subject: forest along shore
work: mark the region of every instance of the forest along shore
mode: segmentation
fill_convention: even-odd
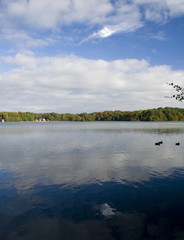
[[[38,121],[36,122],[53,121],[184,121],[184,108],[176,108],[164,107],[166,108],[149,109],[145,110],[129,111],[118,111],[120,110],[112,111],[97,112],[89,113],[82,113],[78,114],[66,113],[60,113],[62,114],[51,112],[53,113],[43,113],[21,112],[0,112],[0,122],[31,122]]]

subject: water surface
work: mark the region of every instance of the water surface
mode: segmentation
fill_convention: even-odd
[[[101,239],[184,239],[184,180],[184,122],[178,122],[95,122],[81,123],[48,122],[44,123],[0,123],[0,236],[1,240],[20,239]],[[155,142],[163,140],[163,144],[155,147]],[[180,147],[174,144],[179,141]]]

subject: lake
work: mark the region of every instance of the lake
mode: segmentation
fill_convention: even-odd
[[[43,123],[0,123],[0,240],[7,240],[51,240],[78,240],[121,240],[171,239],[184,240],[184,122],[47,122]],[[164,141],[159,147],[154,143],[159,141]],[[179,146],[174,144],[180,142]]]

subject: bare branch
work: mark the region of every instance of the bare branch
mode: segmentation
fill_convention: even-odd
[[[167,96],[165,97],[168,98],[174,98],[178,101],[181,101],[181,103],[184,99],[184,87],[182,87],[176,84],[175,86],[173,83],[166,83],[171,86],[176,90],[177,94],[175,95],[169,96],[171,97]]]

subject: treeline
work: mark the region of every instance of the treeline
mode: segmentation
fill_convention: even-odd
[[[53,113],[41,113],[21,112],[0,112],[0,120],[4,119],[5,122],[11,122],[32,121],[36,121],[45,119],[47,121],[184,121],[184,109],[180,108],[173,108],[165,107],[167,108],[150,109],[146,110],[132,111],[110,111],[98,112],[88,113],[72,114],[70,113],[60,114],[52,112]]]

